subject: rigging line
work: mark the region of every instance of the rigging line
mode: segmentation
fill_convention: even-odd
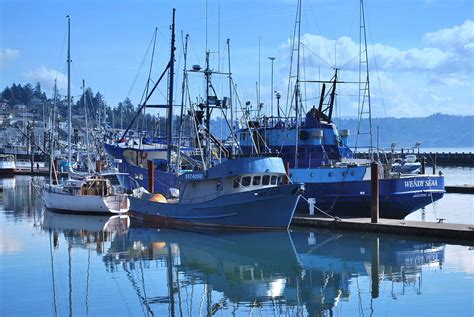
[[[321,29],[317,21],[318,21],[311,5],[311,1],[308,1],[309,7],[310,7],[310,11],[313,16],[316,27],[319,32],[321,38],[323,38],[324,37],[320,34],[324,34],[321,30]],[[325,41],[321,41],[326,51],[327,56],[331,56],[331,54],[329,50],[328,46],[327,46]],[[330,66],[331,68],[335,68],[335,64],[334,66]]]
[[[383,109],[385,117],[387,117],[387,114],[384,99],[382,91],[381,83],[379,74],[379,70],[376,57],[374,46],[374,42],[372,36],[371,29],[370,27],[368,28],[369,32],[370,40],[372,44],[371,46],[372,50],[372,54],[376,71],[377,79],[378,84],[381,98]],[[369,26],[369,21],[367,11],[366,9],[366,17],[367,23]]]
[[[61,62],[63,57],[65,44],[66,43],[67,35],[67,31],[65,30],[64,34],[62,47],[59,60],[56,68],[57,71],[60,67],[60,63],[61,64],[65,65]],[[62,75],[61,73],[57,72],[55,78],[56,81],[58,79],[58,75]],[[59,76],[62,77],[63,77],[64,80],[64,76]],[[53,91],[54,93],[54,90]]]
[[[335,68],[335,67],[328,62],[315,52],[312,50],[302,42],[299,43],[311,53],[316,56],[319,60],[326,64],[326,65],[332,69]]]
[[[155,32],[156,32],[155,30],[148,46],[146,51],[143,57],[139,67],[130,87],[127,94],[127,97],[129,97],[131,93],[134,88],[140,74],[143,66],[145,62],[153,42],[155,36]]]
[[[357,15],[357,10],[354,10],[353,16],[351,22],[349,29],[348,35],[349,34],[353,33],[352,32],[353,27],[355,19],[355,18]],[[341,58],[341,63],[344,59],[345,54],[347,47],[347,41],[345,41],[344,44],[342,53]],[[339,68],[341,68],[340,66]]]

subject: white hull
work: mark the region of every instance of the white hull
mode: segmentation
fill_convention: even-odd
[[[106,197],[91,195],[72,195],[68,193],[64,193],[57,189],[53,190],[45,189],[43,192],[43,196],[45,204],[48,209],[60,210],[75,213],[97,214],[112,213],[114,214],[127,212],[129,208],[128,196],[124,195],[104,196]]]

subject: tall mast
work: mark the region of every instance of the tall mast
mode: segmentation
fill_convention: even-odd
[[[299,104],[298,104],[300,93],[299,89],[300,71],[300,58],[301,28],[301,0],[299,0],[298,3],[297,15],[297,19],[295,23],[295,29],[297,26],[297,39],[298,41],[297,46],[296,79],[294,94],[295,100],[295,131],[295,163],[294,167],[297,168],[298,166],[298,143],[299,135],[298,131],[299,131],[298,127],[299,119]]]
[[[228,60],[228,69],[229,89],[229,105],[230,111],[231,129],[232,141],[231,152],[231,156],[235,155],[234,154],[234,137],[235,139],[234,127],[233,110],[232,93],[233,89],[232,88],[232,80],[231,65],[230,44],[230,39],[227,39]]]
[[[183,78],[182,86],[181,99],[181,104],[180,117],[178,133],[179,137],[178,138],[178,151],[177,156],[176,169],[179,169],[181,149],[182,136],[183,132],[183,120],[185,101],[185,94],[187,78],[187,52],[189,35],[187,33],[185,38],[184,53],[184,57]]]
[[[363,0],[360,0],[360,31],[359,36],[360,40],[359,47],[359,105],[358,124],[357,133],[354,152],[357,152],[357,147],[359,139],[359,135],[369,135],[369,147],[368,152],[371,160],[373,160],[373,151],[372,147],[373,143],[372,128],[370,89],[369,80],[369,71],[368,56],[366,32],[364,7]],[[362,120],[365,115],[368,119],[368,131],[361,131]],[[362,71],[365,71],[366,75],[365,80],[362,76]],[[367,101],[367,110],[365,110],[365,104]],[[365,64],[365,69],[363,69],[363,64]]]
[[[90,172],[91,172],[91,163],[90,154],[89,147],[90,149],[89,139],[88,120],[87,105],[86,100],[85,81],[83,78],[82,82],[83,96],[83,104],[85,116],[86,139],[87,159],[87,171]]]
[[[171,33],[171,41],[169,69],[169,86],[168,93],[169,91],[168,100],[168,138],[167,142],[168,144],[167,149],[167,153],[168,171],[172,163],[171,162],[172,138],[172,133],[173,125],[172,127],[173,115],[173,97],[174,75],[174,70],[175,48],[175,13],[176,9],[173,8],[172,18]]]
[[[67,92],[68,114],[68,159],[69,165],[71,161],[72,162],[71,139],[72,127],[72,118],[71,99],[71,95],[70,74],[70,66],[71,62],[70,49],[70,17],[69,15],[67,16],[68,22],[68,42],[67,63],[68,67],[67,84]]]
[[[206,67],[205,71],[206,83],[206,127],[208,135],[208,137],[206,140],[206,148],[207,166],[210,166],[211,161],[211,157],[210,130],[210,113],[209,98],[209,94],[210,78],[211,72],[209,64],[209,57],[210,53],[208,49],[206,52]]]

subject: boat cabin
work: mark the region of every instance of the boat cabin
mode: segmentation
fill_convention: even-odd
[[[282,160],[275,157],[250,157],[246,158],[230,159],[205,171],[198,171],[186,173],[180,176],[180,203],[199,203],[207,201],[223,195],[227,195],[271,187],[275,187],[283,182],[283,178],[286,174]]]

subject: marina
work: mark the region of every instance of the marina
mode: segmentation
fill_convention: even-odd
[[[0,223],[2,228],[1,279],[3,289],[0,308],[2,315],[28,315],[33,310],[42,315],[100,315],[104,314],[127,315],[158,315],[171,316],[209,314],[245,316],[250,314],[275,315],[352,315],[360,309],[368,313],[396,315],[405,314],[423,309],[423,313],[449,315],[453,313],[463,315],[471,313],[472,281],[474,274],[472,267],[472,243],[408,235],[404,236],[356,231],[291,227],[289,231],[266,232],[256,231],[238,233],[218,230],[175,230],[167,228],[146,227],[125,216],[94,216],[59,214],[45,210],[43,203],[31,184],[29,176],[17,176],[4,184],[1,194]],[[433,299],[437,300],[445,302],[456,300],[457,306],[433,305]],[[465,217],[463,204],[452,203],[451,208]],[[427,209],[426,219],[433,217],[435,212]],[[460,218],[452,218],[452,222],[460,222]]]
[[[84,4],[74,1],[58,9],[44,2],[53,14],[37,26],[45,53],[28,54],[29,41],[5,31],[7,45],[22,48],[0,48],[3,89],[0,96],[0,316],[323,316],[469,316],[474,314],[474,114],[472,110],[472,62],[473,21],[468,17],[450,28],[431,16],[430,27],[420,22],[436,10],[432,3],[408,4],[410,15],[391,5],[358,0],[335,4],[310,0],[276,1],[270,8],[257,1],[245,12],[240,2],[170,3],[122,3],[113,11],[100,2],[86,19]],[[18,21],[39,21],[37,16],[25,19],[21,4],[5,3],[5,18],[26,37],[30,28],[18,27]],[[402,14],[408,21],[412,10],[421,10],[411,28],[387,18]],[[464,4],[457,3],[438,12],[451,12],[458,22],[465,14]],[[34,71],[26,60],[44,65]],[[393,33],[389,23],[405,30]],[[91,27],[94,16],[103,23]],[[111,28],[112,21],[128,21]]]

